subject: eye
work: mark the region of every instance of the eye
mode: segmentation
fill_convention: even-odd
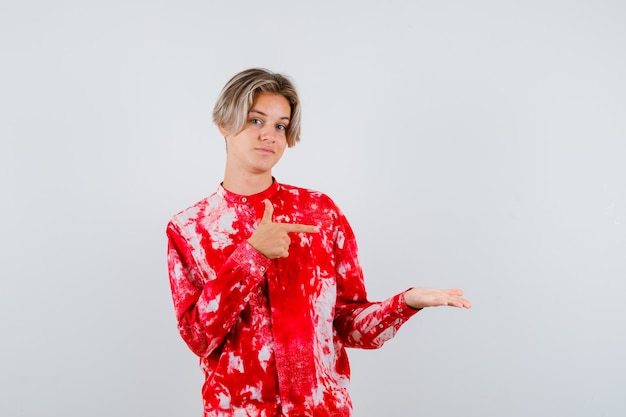
[[[262,121],[260,119],[256,118],[253,118],[249,121],[253,124],[258,125],[262,124]]]
[[[284,125],[277,125],[277,129],[281,131],[285,131],[287,127]]]

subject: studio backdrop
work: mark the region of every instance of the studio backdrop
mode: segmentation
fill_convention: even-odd
[[[165,226],[172,215],[215,191],[224,174],[225,144],[211,120],[211,109],[222,86],[236,71],[261,66],[291,76],[303,101],[303,142],[288,150],[273,173],[279,181],[325,192],[341,207],[356,233],[370,298],[378,301],[412,286],[461,287],[474,305],[471,310],[427,309],[414,316],[380,351],[350,351],[355,416],[623,416],[626,379],[626,315],[623,310],[626,276],[626,4],[614,1],[315,1],[62,1],[4,2],[0,7],[0,215],[0,415],[8,417],[200,416],[202,375],[197,361],[177,333],[167,274]]]

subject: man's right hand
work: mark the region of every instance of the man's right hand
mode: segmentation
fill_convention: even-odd
[[[269,200],[264,200],[265,208],[263,216],[260,223],[250,238],[247,240],[249,244],[266,257],[270,259],[289,257],[289,248],[291,240],[288,233],[316,233],[319,231],[318,227],[309,225],[282,223],[276,223],[272,222],[273,206]]]

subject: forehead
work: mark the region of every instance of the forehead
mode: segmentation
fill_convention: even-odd
[[[291,114],[291,107],[287,98],[280,94],[262,92],[257,94],[250,109],[250,112],[259,112],[269,116],[274,116],[280,118],[289,118]]]

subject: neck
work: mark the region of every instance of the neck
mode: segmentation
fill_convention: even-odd
[[[270,173],[265,173],[261,175],[229,175],[228,171],[227,169],[222,185],[225,189],[235,194],[247,196],[257,194],[265,190],[271,186],[273,179]]]

